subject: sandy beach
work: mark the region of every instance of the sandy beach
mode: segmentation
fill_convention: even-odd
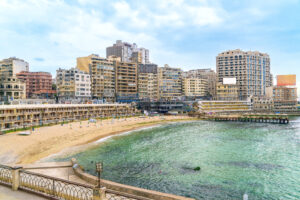
[[[10,133],[0,136],[0,164],[26,164],[33,163],[41,159],[60,152],[65,149],[90,143],[111,135],[119,134],[119,133],[133,130],[144,127],[171,122],[190,120],[195,119],[185,116],[169,116],[161,117],[157,116],[155,117],[147,117],[143,118],[137,117],[133,117],[125,119],[113,119],[99,120],[95,123],[90,123],[87,121],[68,123],[69,124],[51,126],[38,128],[33,131],[31,135],[27,136],[21,136],[16,133]]]

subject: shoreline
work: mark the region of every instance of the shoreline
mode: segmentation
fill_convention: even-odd
[[[143,118],[137,117],[133,117],[125,119],[112,119],[98,120],[97,123],[89,123],[88,121],[74,122],[60,126],[62,125],[57,125],[46,127],[41,127],[37,129],[29,136],[21,136],[17,134],[19,132],[10,133],[0,136],[0,163],[5,164],[29,164],[42,161],[56,155],[61,155],[59,154],[75,151],[80,151],[80,149],[98,144],[96,142],[105,138],[109,139],[111,137],[117,136],[128,132],[130,133],[136,130],[164,124],[172,122],[191,121],[197,120],[196,118],[185,116],[166,116],[162,117],[156,116],[154,117],[147,117]]]
[[[89,149],[97,146],[106,141],[115,137],[126,135],[129,135],[137,131],[140,131],[146,129],[155,128],[161,126],[165,124],[170,124],[173,122],[162,122],[164,123],[160,123],[146,126],[141,126],[141,127],[130,130],[117,132],[114,132],[106,136],[104,136],[98,139],[93,140],[93,141],[82,144],[80,144],[76,146],[66,147],[68,148],[64,149],[61,151],[43,158],[40,160],[36,161],[36,163],[45,162],[51,162],[51,159],[53,159],[68,156],[68,154],[76,154]],[[185,122],[186,120],[182,120],[178,122]],[[188,120],[186,121],[194,121],[192,120]]]

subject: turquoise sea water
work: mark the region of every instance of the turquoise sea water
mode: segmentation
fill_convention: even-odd
[[[258,199],[264,199],[268,200],[277,199],[300,199],[300,118],[294,118],[290,124],[286,125],[251,123],[229,122],[212,122],[204,121],[175,123],[149,129],[135,131],[128,135],[114,137],[92,148],[78,154],[65,156],[59,160],[66,160],[72,157],[77,158],[80,164],[90,173],[95,174],[95,161],[103,161],[104,167],[103,178],[117,182],[153,190],[191,197],[198,199],[242,199],[243,194],[248,193],[249,200]],[[192,170],[198,166],[202,167],[200,171]]]

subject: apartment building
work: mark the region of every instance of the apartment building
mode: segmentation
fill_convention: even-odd
[[[93,99],[100,99],[105,101],[106,102],[114,102],[115,100],[115,63],[113,57],[108,58],[110,59],[103,58],[98,55],[94,54],[91,55],[77,58],[77,69],[78,69],[90,74],[91,80],[91,91]]]
[[[235,101],[239,100],[238,91],[238,86],[235,84],[229,84],[217,83],[216,90],[216,100],[223,101]]]
[[[174,100],[178,100],[182,98],[182,70],[179,68],[172,68],[167,65],[163,66],[165,67],[161,67],[158,69],[158,73],[159,93],[159,98],[162,100],[168,100],[166,101]]]
[[[193,78],[206,79],[207,81],[207,93],[206,95],[211,98],[215,98],[216,94],[216,74],[214,70],[207,68],[203,69],[200,69],[190,70],[186,72],[184,72],[183,76],[186,78]]]
[[[23,81],[18,79],[16,76],[16,74],[22,71],[28,71],[29,69],[29,63],[21,59],[13,57],[10,58],[4,59],[0,61],[0,101],[11,101],[15,99],[22,99],[26,98],[26,85]]]
[[[25,99],[26,97],[26,85],[23,81],[18,79],[14,76],[10,77],[9,76],[7,77],[0,77],[0,101],[5,101],[3,102],[11,101],[17,99]]]
[[[24,71],[29,71],[29,66],[28,62],[25,61],[21,59],[15,57],[11,57],[11,58],[1,60],[0,63],[0,77],[12,77],[16,76],[16,74],[21,72]]]
[[[296,111],[297,109],[297,88],[294,86],[275,86],[274,85],[273,90],[274,109],[277,112],[283,112]]]
[[[59,68],[56,72],[56,73],[57,94],[60,101],[73,100],[75,100],[81,102],[91,99],[91,81],[89,73],[80,70],[75,68],[72,68],[68,70]]]
[[[185,97],[190,98],[194,98],[192,99],[204,97],[207,95],[208,91],[208,83],[207,79],[197,78],[183,78],[183,88],[182,90]]]
[[[274,102],[274,111],[279,112],[292,112],[297,110],[297,94],[296,79],[296,75],[279,75],[276,77],[277,81],[277,85],[272,87],[270,87],[267,89],[269,97],[272,97]]]
[[[106,48],[106,57],[108,58],[111,56],[121,57],[121,62],[138,62],[144,64],[150,63],[149,58],[149,50],[144,48],[138,48],[136,44],[135,43],[131,44],[127,42],[122,42],[121,40],[117,40],[116,43],[111,46]]]
[[[116,100],[119,102],[129,102],[136,101],[138,98],[138,89],[137,68],[137,63],[123,62],[120,61],[116,59],[114,60],[115,70],[115,76]]]
[[[52,90],[52,76],[50,73],[46,72],[31,72],[23,71],[21,72],[16,74],[16,77],[26,83],[26,98],[53,98],[56,91]]]
[[[216,58],[217,76],[217,81],[222,82],[223,78],[230,78],[235,77],[237,81],[239,100],[245,100],[250,97],[255,96],[266,96],[266,87],[272,86],[272,76],[270,72],[270,59],[268,54],[257,52],[259,51],[242,51],[239,49],[231,50],[220,53]]]
[[[138,92],[139,98],[140,100],[149,101],[155,101],[159,99],[158,92],[158,66],[155,64],[139,64],[138,69]]]

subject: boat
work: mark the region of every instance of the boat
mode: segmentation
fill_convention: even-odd
[[[27,136],[31,134],[31,132],[29,131],[22,131],[24,132],[19,132],[18,135]]]

